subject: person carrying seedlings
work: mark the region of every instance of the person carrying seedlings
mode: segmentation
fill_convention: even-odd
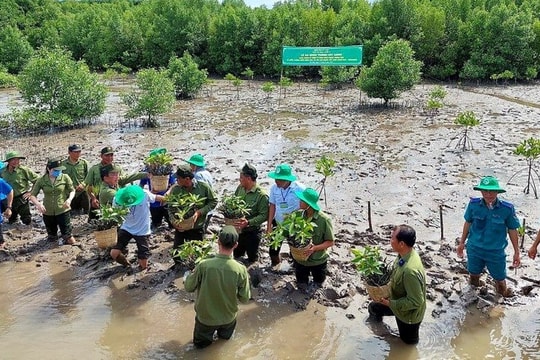
[[[117,165],[109,164],[100,169],[101,182],[98,194],[99,204],[112,204],[117,190],[132,182],[147,176],[147,174],[143,172],[136,172],[127,176],[120,176],[122,170]]]
[[[371,302],[368,306],[369,321],[380,322],[384,316],[395,316],[400,338],[407,344],[417,344],[419,340],[419,329],[426,310],[426,274],[420,256],[413,247],[416,241],[416,231],[410,226],[404,224],[393,227],[390,243],[392,250],[399,254],[394,262],[390,283],[390,297]]]
[[[474,286],[480,286],[480,276],[486,266],[496,283],[496,292],[505,297],[513,297],[513,291],[507,287],[506,278],[506,258],[505,249],[508,245],[507,233],[512,244],[514,252],[512,266],[517,267],[521,264],[518,242],[518,230],[520,223],[515,213],[514,207],[511,203],[498,199],[498,194],[506,191],[499,186],[498,180],[492,176],[486,176],[481,179],[479,184],[472,189],[481,191],[482,198],[471,198],[466,209],[464,216],[465,220],[460,240],[457,249],[457,257],[463,257],[465,246],[467,250],[467,265],[470,276],[470,284]]]
[[[90,208],[90,200],[84,184],[84,181],[88,173],[89,165],[88,161],[80,157],[82,150],[81,146],[77,144],[68,145],[68,157],[64,160],[63,160],[61,165],[65,167],[64,173],[70,176],[76,191],[75,196],[71,204],[71,208],[72,216],[76,211],[80,211],[84,214],[87,214]]]
[[[151,215],[152,223],[151,227],[153,231],[159,227],[162,223],[164,218],[170,229],[173,228],[169,220],[167,206],[161,202],[156,201],[151,204],[150,211]],[[168,189],[161,191],[156,191],[152,190],[152,185],[151,176],[140,180],[139,184],[143,189],[146,185],[150,191],[155,194],[161,195],[165,195]],[[149,156],[160,154],[164,154],[167,152],[167,148],[158,148],[152,150],[149,154]],[[169,175],[169,179],[168,188],[175,184],[176,180],[175,174],[171,171]]]
[[[193,273],[186,272],[184,284],[185,290],[189,292],[197,291],[195,303],[195,310],[196,314],[193,335],[193,342],[196,348],[203,348],[212,344],[215,332],[219,338],[227,340],[231,338],[235,329],[238,310],[238,301],[244,303],[248,302],[251,296],[249,277],[246,267],[232,258],[232,254],[238,243],[238,234],[233,226],[228,225],[223,227],[218,237],[218,243],[219,249],[218,254],[214,257],[202,260],[195,268]]]
[[[100,207],[99,200],[99,195],[100,187],[102,182],[101,173],[101,168],[105,166],[113,164],[114,158],[114,151],[112,147],[108,146],[101,149],[100,154],[101,161],[98,163],[91,166],[84,181],[90,200],[89,221],[97,217],[96,212]]]
[[[71,214],[71,202],[75,195],[75,190],[71,178],[67,175],[62,173],[65,168],[59,159],[49,159],[46,166],[45,174],[36,181],[30,195],[29,199],[43,216],[43,220],[47,231],[49,241],[57,241],[58,228],[60,229],[61,237],[59,241],[59,245],[67,244],[71,245],[75,245],[75,240],[72,235]],[[44,194],[42,203],[36,198],[41,190]]]
[[[20,216],[22,223],[28,227],[31,223],[31,214],[28,200],[31,194],[30,191],[33,185],[39,177],[39,175],[26,166],[20,165],[20,159],[27,159],[17,151],[10,151],[6,153],[4,161],[7,165],[0,170],[0,177],[4,179],[13,189],[14,195],[10,217],[8,219],[8,224],[14,224],[19,216]],[[2,206],[5,210],[6,206],[5,201]]]
[[[236,221],[234,226],[242,231],[239,235],[238,245],[234,250],[234,257],[238,258],[242,257],[247,253],[249,264],[258,261],[258,252],[261,239],[261,225],[268,219],[268,204],[269,198],[265,191],[256,182],[258,176],[257,171],[253,165],[246,163],[240,170],[239,180],[240,184],[235,191],[234,195],[241,197],[245,202],[249,210],[249,214]]]
[[[112,259],[126,267],[130,265],[123,253],[131,239],[136,240],[138,262],[141,270],[147,269],[148,265],[148,260],[151,254],[148,241],[151,233],[150,224],[150,204],[155,201],[163,201],[163,196],[153,194],[137,185],[130,185],[118,190],[114,197],[113,206],[124,206],[129,208],[129,212],[118,231],[117,244],[111,248],[110,255]]]
[[[5,242],[2,229],[3,217],[9,218],[11,216],[14,196],[14,192],[12,186],[0,177],[0,202],[5,200],[6,204],[5,211],[2,213],[0,210],[0,249],[3,249],[5,246]],[[2,167],[0,165],[0,170]]]
[[[185,160],[189,164],[194,175],[196,180],[206,182],[213,190],[213,185],[214,181],[212,176],[208,170],[206,170],[206,163],[203,155],[198,153],[192,155],[189,159]]]
[[[206,215],[217,206],[217,198],[211,187],[205,182],[196,180],[194,177],[195,176],[188,164],[181,164],[176,171],[176,183],[168,190],[167,194],[174,195],[192,194],[197,195],[203,200],[203,205],[195,210],[193,217],[194,227],[191,229],[186,230],[175,228],[175,234],[173,248],[179,248],[185,241],[194,240],[202,240],[204,235],[203,227]]]
[[[270,234],[275,226],[283,222],[285,215],[289,214],[299,209],[300,201],[295,192],[304,190],[305,186],[296,181],[296,176],[293,175],[290,165],[284,163],[277,166],[273,172],[269,172],[268,176],[276,181],[271,187],[269,194],[269,203],[267,223],[267,234]],[[278,265],[281,261],[280,254],[281,245],[276,249],[270,246],[269,253],[272,266]]]
[[[303,216],[308,219],[316,225],[310,245],[304,252],[308,258],[304,261],[298,261],[294,259],[294,263],[296,280],[298,285],[304,286],[308,284],[310,273],[313,277],[313,281],[320,286],[324,282],[326,278],[328,254],[327,249],[333,245],[335,240],[331,220],[328,215],[321,211],[318,203],[319,195],[315,189],[308,188],[302,191],[296,191],[295,195],[299,198],[300,202],[299,208],[303,211]]]

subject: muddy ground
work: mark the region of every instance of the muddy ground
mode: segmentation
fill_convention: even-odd
[[[112,92],[106,113],[95,126],[53,134],[7,139],[0,145],[2,152],[15,149],[27,155],[26,165],[41,173],[49,155],[65,155],[69,143],[82,143],[84,156],[92,163],[98,162],[99,149],[110,144],[117,150],[114,160],[128,171],[140,170],[145,155],[154,147],[167,147],[179,163],[196,151],[204,153],[216,182],[216,192],[220,195],[234,190],[238,183],[238,168],[246,161],[253,163],[260,172],[259,183],[268,189],[272,180],[266,176],[278,163],[289,162],[303,184],[317,188],[322,178],[315,171],[315,162],[322,154],[336,159],[335,176],[327,179],[326,198],[321,200],[323,209],[332,216],[337,241],[331,251],[328,280],[320,290],[312,286],[298,292],[284,246],[284,261],[280,268],[271,268],[266,246],[261,246],[261,261],[251,267],[254,300],[266,303],[289,303],[297,309],[304,309],[309,301],[347,309],[355,293],[368,297],[351,262],[350,248],[373,244],[380,244],[391,260],[395,255],[390,252],[389,234],[393,224],[408,223],[418,231],[418,249],[424,261],[428,278],[428,300],[434,304],[432,316],[440,316],[448,302],[475,303],[490,310],[497,303],[518,306],[521,297],[538,295],[538,288],[524,277],[539,279],[533,262],[524,255],[537,230],[538,202],[533,193],[524,194],[526,162],[513,154],[514,147],[522,140],[539,133],[540,89],[536,84],[505,86],[466,87],[449,84],[443,85],[448,94],[443,108],[435,114],[426,111],[424,105],[434,85],[423,84],[404,94],[386,109],[379,99],[369,99],[354,88],[326,91],[311,83],[296,84],[283,96],[276,91],[268,98],[257,82],[245,83],[239,93],[224,81],[216,81],[195,100],[178,102],[173,113],[163,117],[161,128],[146,130],[123,121],[117,93],[131,87],[132,81],[110,83]],[[515,203],[520,219],[526,219],[527,234],[524,239],[523,267],[509,272],[510,283],[520,294],[515,298],[506,300],[495,298],[491,282],[478,292],[466,292],[467,282],[465,263],[454,255],[455,242],[461,232],[463,210],[469,197],[480,195],[471,189],[482,175],[496,175],[508,191],[503,198]],[[47,241],[42,219],[34,210],[34,226],[32,230],[23,230],[14,225],[3,225],[7,246],[0,253],[0,261],[33,262],[38,267],[44,262],[53,262],[74,270],[79,280],[121,277],[129,283],[128,291],[150,292],[163,291],[181,291],[182,270],[175,270],[169,253],[173,233],[164,226],[151,235],[151,268],[144,272],[126,272],[111,260],[106,251],[98,249],[85,216],[74,216],[73,220],[77,246],[61,246]],[[459,111],[474,111],[482,123],[469,132],[473,148],[465,152],[455,148],[463,129],[452,123]],[[218,232],[221,223],[218,215],[212,220],[208,234]],[[15,92],[4,92],[10,98],[8,107],[19,103]],[[129,244],[130,259],[136,266],[135,245]]]

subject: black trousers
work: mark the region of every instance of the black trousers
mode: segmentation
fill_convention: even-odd
[[[315,283],[321,284],[326,280],[327,261],[322,264],[314,266],[306,266],[302,265],[295,260],[294,261],[295,272],[297,284],[307,284],[309,281],[309,275],[311,274]]]
[[[22,222],[26,225],[30,225],[31,221],[31,217],[30,206],[28,200],[23,199],[22,194],[21,195],[14,197],[12,205],[12,214],[8,220],[9,223],[11,224],[16,222],[18,216],[20,216]],[[7,199],[2,200],[2,212],[4,212],[7,207]]]
[[[259,246],[261,239],[261,235],[260,231],[250,231],[248,232],[244,231],[239,234],[238,246],[234,250],[234,258],[245,256],[243,255],[247,253],[249,263],[257,261],[259,256],[258,254]]]
[[[199,229],[193,229],[181,232],[177,230],[175,230],[175,235],[174,239],[173,248],[177,248],[179,247],[187,241],[192,240],[203,240],[203,236],[204,234],[202,228],[197,228]]]
[[[158,206],[160,207],[150,207],[151,218],[152,224],[155,227],[159,227],[162,223],[162,222],[164,218],[166,222],[169,226],[170,225],[168,212],[167,208],[163,206]]]
[[[77,211],[78,210],[82,210],[84,214],[88,214],[90,207],[90,200],[87,192],[85,191],[81,191],[83,192],[77,192],[74,198],[71,203],[71,210]]]
[[[59,227],[63,239],[66,240],[70,238],[72,234],[72,229],[70,211],[67,211],[61,214],[52,216],[48,215],[43,215],[43,219],[48,235],[51,239],[56,237],[58,232]]]
[[[400,338],[407,344],[417,344],[419,341],[419,330],[421,323],[411,324],[406,323],[395,317],[399,332]],[[371,302],[368,307],[368,311],[371,318],[377,321],[382,321],[382,316],[394,316],[393,311],[387,306],[380,303],[375,302]]]
[[[227,340],[230,339],[234,332],[236,325],[236,319],[229,324],[214,326],[209,326],[202,323],[196,318],[195,321],[195,325],[193,335],[193,342],[196,348],[203,348],[209,346],[213,341],[213,336],[216,331],[218,338]]]

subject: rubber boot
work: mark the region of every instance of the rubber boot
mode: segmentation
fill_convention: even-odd
[[[280,264],[281,260],[280,256],[278,255],[272,255],[274,256],[270,256],[271,260],[271,263],[272,267]]]
[[[115,261],[118,263],[127,267],[131,266],[125,257],[121,252],[116,258]]]
[[[481,286],[480,281],[480,275],[472,275],[471,273],[470,278],[469,282],[471,286],[479,287]]]
[[[508,288],[506,282],[506,280],[501,280],[503,281],[496,281],[496,287],[497,293],[506,298],[513,297],[514,295],[512,289]]]

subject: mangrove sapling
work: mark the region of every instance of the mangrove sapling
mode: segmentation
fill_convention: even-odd
[[[247,204],[242,198],[233,194],[223,196],[220,204],[217,209],[226,219],[238,219],[242,218],[246,216],[250,213],[250,209]]]
[[[204,202],[207,199],[196,194],[188,193],[184,193],[182,194],[170,194],[165,197],[165,201],[168,205],[170,220],[172,224],[176,227],[181,226],[182,222],[190,218],[195,214],[196,210],[203,206]]]
[[[462,151],[471,150],[473,149],[472,141],[470,139],[469,133],[469,129],[480,124],[480,120],[476,116],[473,111],[466,111],[458,114],[454,122],[456,124],[460,125],[464,127],[462,133],[459,137],[458,143],[455,148],[457,149],[461,148]]]
[[[121,206],[114,206],[106,204],[104,206],[103,203],[97,211],[97,219],[92,219],[89,224],[97,231],[101,231],[110,229],[116,227],[120,225],[124,222],[125,218],[129,212],[129,208]]]
[[[173,158],[170,154],[166,153],[156,153],[148,156],[144,161],[145,165],[146,165],[146,169],[150,174],[159,176],[170,175],[173,169]]]
[[[327,178],[336,174],[333,169],[335,166],[335,160],[324,155],[316,162],[316,168],[315,172],[319,173],[319,174],[323,175],[323,179],[321,180],[320,184],[317,189],[319,192],[319,198],[324,193],[325,208],[327,205],[327,196],[325,187]]]
[[[199,262],[209,257],[214,249],[213,245],[216,239],[216,235],[210,239],[198,240],[189,240],[185,242],[177,248],[173,248],[170,252],[171,256],[175,262],[179,262],[189,269],[193,269]]]
[[[540,176],[538,172],[534,167],[535,160],[540,156],[540,139],[531,138],[523,141],[518,145],[514,151],[514,154],[525,157],[527,162],[527,168],[521,169],[514,173],[507,183],[508,183],[518,174],[526,170],[527,172],[527,184],[524,189],[524,193],[529,194],[531,186],[532,188],[536,199],[538,199],[537,187],[536,186],[534,173],[539,181],[540,183]]]
[[[278,249],[285,240],[289,243],[290,246],[297,248],[301,248],[309,245],[313,237],[314,230],[317,225],[308,218],[304,217],[303,211],[296,211],[287,215],[282,223],[278,224],[276,228],[272,231],[268,237],[270,241],[269,246],[274,249]]]
[[[375,246],[366,246],[362,249],[351,248],[351,251],[354,256],[352,262],[362,279],[370,286],[383,286],[389,283],[391,275],[392,269],[391,265],[386,260],[382,258],[379,247]]]

